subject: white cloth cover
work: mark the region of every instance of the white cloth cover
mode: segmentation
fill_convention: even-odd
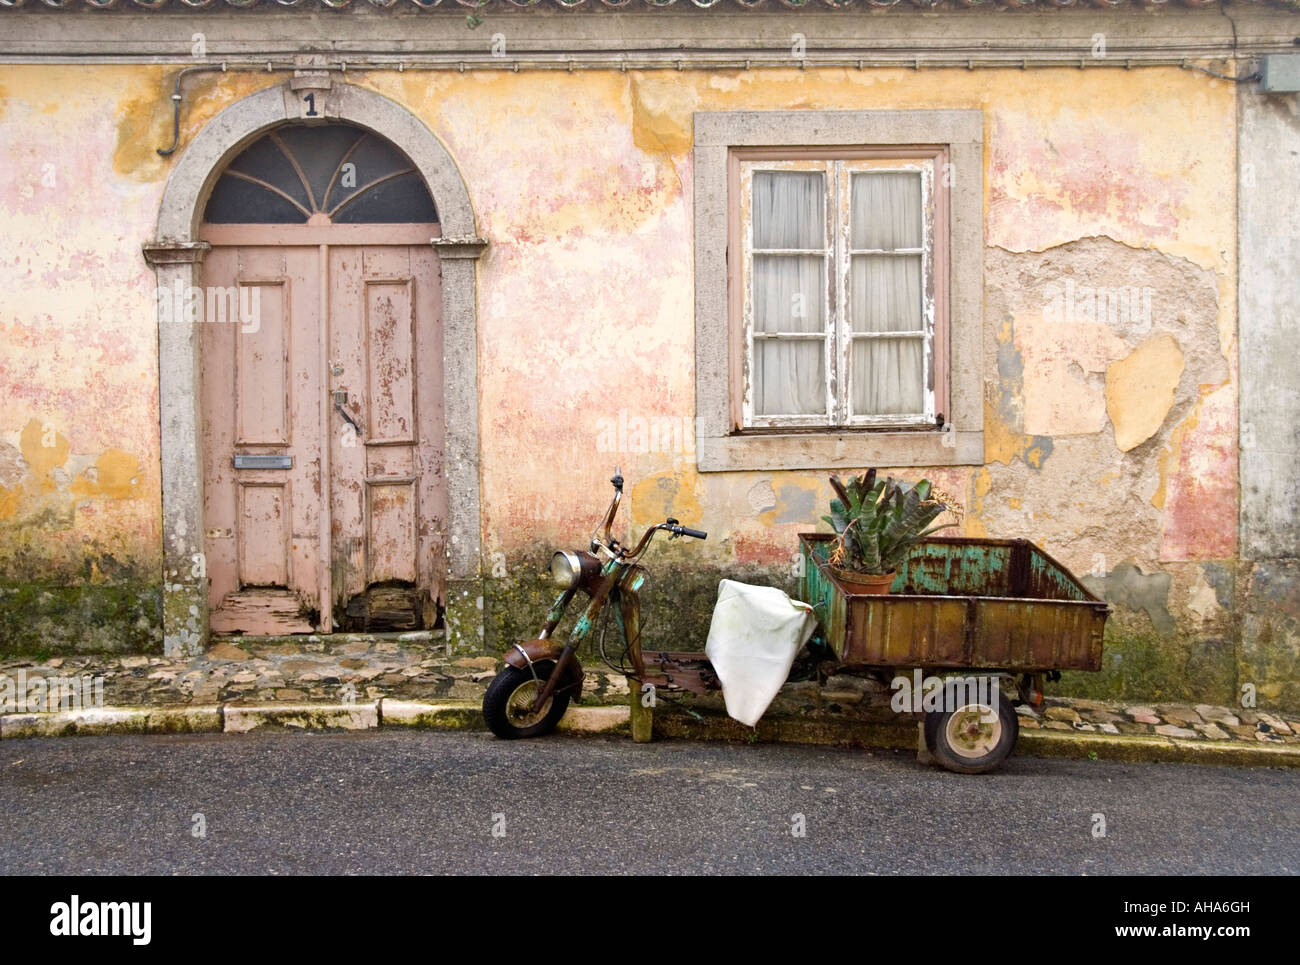
[[[720,584],[705,651],[720,681],[728,715],[748,726],[754,726],[785,682],[798,652],[817,628],[812,606],[792,599],[778,588],[751,585],[723,579]]]

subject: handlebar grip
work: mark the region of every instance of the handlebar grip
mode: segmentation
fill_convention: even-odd
[[[678,527],[679,534],[692,537],[698,539],[703,540],[707,539],[707,533],[703,531],[691,529],[686,527]]]

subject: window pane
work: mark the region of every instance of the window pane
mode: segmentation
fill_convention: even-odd
[[[205,220],[211,223],[305,223],[311,214],[322,213],[339,223],[437,222],[437,211],[421,176],[413,171],[376,183],[378,179],[412,168],[411,162],[397,148],[375,135],[348,125],[284,126],[259,138],[232,161],[215,186],[205,210]],[[257,178],[294,199],[299,207],[272,191],[235,176],[233,172]]]
[[[921,178],[918,172],[889,172],[885,173],[855,173],[852,177],[852,246],[857,249],[892,250],[898,248],[919,248],[923,245],[921,190]]]
[[[753,310],[755,331],[765,333],[792,332],[818,332],[824,330],[824,309],[825,261],[822,256],[753,255]]]
[[[805,339],[786,341],[765,339],[755,342],[754,413],[760,416],[785,415],[824,415],[826,411],[826,388],[823,339]]]
[[[924,363],[923,338],[855,339],[853,345],[851,366],[853,415],[922,414],[924,410]]]
[[[921,255],[853,255],[850,285],[852,329],[861,332],[897,331],[920,331],[922,327],[922,304]]]
[[[753,233],[752,248],[757,249],[806,249],[820,250],[825,248],[825,228],[823,175],[819,172],[759,172],[752,174],[752,215]]]
[[[377,136],[367,134],[359,140],[347,158],[347,163],[354,167],[333,174],[334,179],[323,209],[331,212],[359,190],[381,178],[412,167],[411,162],[394,147]],[[410,221],[432,221],[437,219],[421,217],[406,219]]]
[[[223,174],[214,187],[205,210],[205,222],[217,224],[259,223],[266,224],[304,224],[308,216],[284,198],[256,184],[229,174]]]
[[[438,221],[432,198],[419,174],[411,172],[391,179],[352,195],[334,215],[335,223],[430,223]]]
[[[365,133],[361,129],[345,125],[290,126],[277,129],[276,134],[302,169],[311,187],[314,200],[318,209],[323,206],[326,192],[331,179],[348,151]]]
[[[308,195],[306,187],[289,160],[281,151],[273,139],[264,135],[230,163],[229,169],[243,173],[272,185],[287,194],[308,210],[312,210],[312,203]]]

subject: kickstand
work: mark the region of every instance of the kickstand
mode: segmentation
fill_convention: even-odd
[[[918,734],[917,757],[918,763],[925,765],[935,764],[935,761],[926,743],[924,727],[924,721],[918,722]]]

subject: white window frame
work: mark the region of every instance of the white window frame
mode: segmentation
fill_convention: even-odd
[[[801,110],[697,112],[694,116],[693,174],[696,349],[696,457],[700,472],[846,470],[874,465],[900,468],[984,464],[983,226],[984,118],[980,109],[831,111]],[[948,193],[948,223],[935,223],[936,238],[947,241],[947,268],[935,266],[937,311],[947,305],[947,358],[935,360],[936,371],[947,371],[948,401],[936,403],[945,425],[885,426],[858,425],[745,427],[742,399],[732,386],[743,385],[745,352],[738,321],[744,308],[739,285],[731,283],[739,272],[741,227],[732,171],[737,152],[768,150],[789,156],[804,152],[815,158],[833,151],[894,151],[907,157],[936,146],[945,150],[944,188]]]
[[[947,372],[939,370],[945,354],[939,351],[947,331],[937,301],[936,260],[946,265],[945,253],[937,246],[936,223],[947,223],[940,209],[947,196],[936,190],[935,172],[947,162],[942,148],[906,157],[894,151],[827,152],[822,158],[763,156],[770,152],[735,152],[737,201],[740,206],[741,262],[737,284],[741,286],[742,311],[740,321],[744,348],[743,381],[731,390],[741,398],[743,429],[934,426],[946,397]],[[825,227],[821,248],[802,250],[755,249],[753,245],[752,184],[756,172],[816,172],[822,174]],[[821,332],[758,333],[754,326],[753,261],[755,254],[782,256],[822,255],[824,262],[822,316],[828,324]],[[851,317],[853,256],[874,254],[887,255],[921,254],[921,330],[884,333],[854,332]],[[921,183],[922,247],[884,251],[852,248],[852,185],[855,175],[901,171],[918,173]],[[921,412],[894,414],[857,414],[852,411],[854,341],[902,337],[923,339],[923,387]],[[755,414],[753,397],[756,345],[763,341],[815,340],[822,340],[827,402],[823,414]]]

